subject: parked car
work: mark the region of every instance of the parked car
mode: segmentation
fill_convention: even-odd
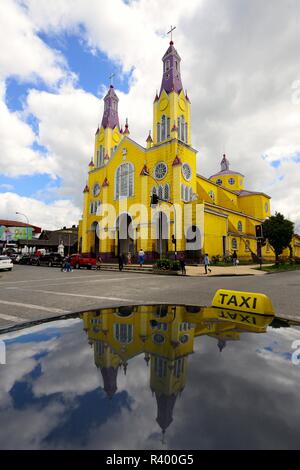
[[[19,263],[20,259],[22,256],[21,254],[17,253],[13,253],[9,255],[9,257],[12,261],[15,264]]]
[[[38,266],[47,266],[51,267],[56,266],[62,266],[64,259],[64,257],[58,253],[50,253],[38,257],[35,263]]]
[[[12,261],[8,256],[2,255],[0,257],[0,270],[7,270],[12,271],[13,266],[13,262]]]
[[[96,266],[96,258],[88,255],[78,254],[74,254],[70,256],[70,262],[72,267],[78,269],[82,267],[86,267],[88,269],[92,269],[93,266]]]
[[[22,254],[19,259],[17,257],[15,262],[19,262],[17,263],[25,265],[30,265],[34,264],[33,261],[33,260],[35,257],[34,255],[26,254]]]

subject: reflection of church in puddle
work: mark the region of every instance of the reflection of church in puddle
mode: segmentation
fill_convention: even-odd
[[[115,309],[106,309],[84,313],[82,317],[90,345],[94,348],[94,357],[96,366],[100,369],[106,394],[111,399],[117,390],[117,377],[119,369],[123,368],[125,375],[131,358],[144,353],[145,364],[150,368],[150,388],[157,400],[157,421],[164,434],[173,419],[173,413],[176,400],[186,385],[188,357],[193,351],[194,337],[204,335],[215,338],[217,347],[221,352],[226,345],[227,341],[239,340],[241,332],[265,332],[267,326],[273,318],[241,314],[237,312],[208,308],[158,305],[154,306],[122,307]]]

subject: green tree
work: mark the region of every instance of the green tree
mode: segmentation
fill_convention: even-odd
[[[270,244],[273,248],[275,252],[276,264],[278,264],[278,259],[281,254],[285,248],[289,247],[294,233],[294,223],[287,219],[285,219],[283,215],[279,213],[275,213],[275,216],[272,216],[265,220],[262,225],[263,229],[263,234],[264,238],[268,240]]]

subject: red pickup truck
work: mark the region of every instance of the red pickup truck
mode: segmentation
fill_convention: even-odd
[[[96,258],[88,255],[78,254],[74,254],[70,256],[70,262],[72,267],[78,269],[82,267],[86,267],[88,269],[92,269],[93,266],[96,266]]]

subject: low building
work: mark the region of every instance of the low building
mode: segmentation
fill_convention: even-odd
[[[24,248],[26,245],[33,252],[44,249],[47,252],[58,252],[58,247],[63,244],[64,250],[64,255],[72,254],[78,252],[78,227],[73,226],[70,228],[64,227],[63,229],[51,231],[49,230],[43,230],[39,238],[30,240],[29,239],[28,244],[26,239],[19,240],[18,243],[19,248]]]
[[[0,219],[0,253],[7,248],[16,246],[19,240],[22,239],[30,241],[36,237],[42,232],[41,228],[33,225],[13,220]]]

